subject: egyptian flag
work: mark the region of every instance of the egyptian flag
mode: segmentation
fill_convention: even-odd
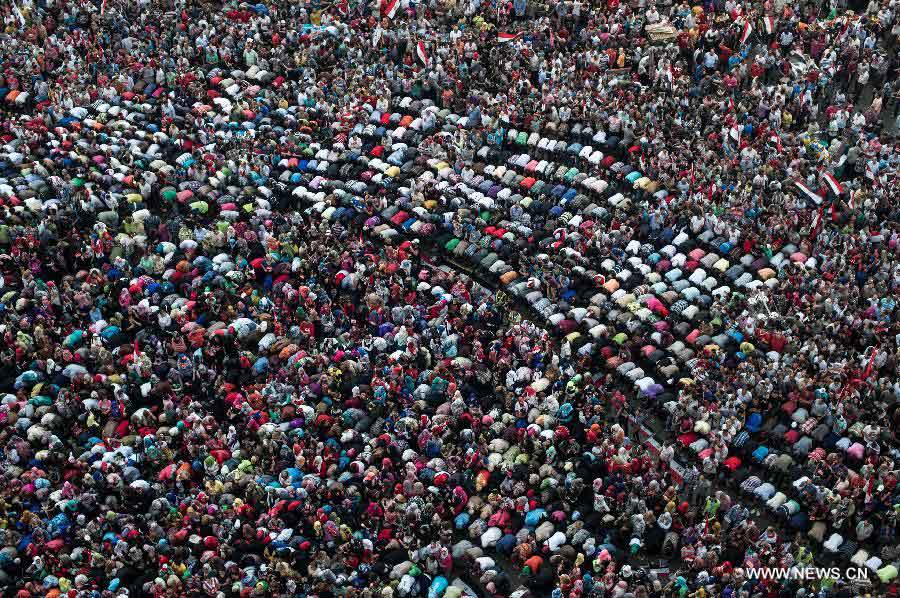
[[[420,40],[417,44],[416,51],[417,56],[424,66],[428,66],[430,59],[425,49],[424,42]]]
[[[843,16],[843,26],[840,33],[838,37],[838,39],[840,39],[844,37],[848,30],[850,25],[850,20],[847,16]]]
[[[811,224],[811,234],[813,238],[818,234],[819,229],[822,224],[823,213],[824,211],[824,206],[820,206]]]
[[[381,7],[381,11],[382,15],[388,18],[393,19],[398,9],[400,4],[400,0],[382,0]]]
[[[749,20],[745,20],[743,30],[741,37],[740,44],[745,44],[752,33],[753,28]]]
[[[775,18],[772,16],[763,16],[763,23],[767,34],[772,35],[775,30]]]
[[[844,191],[843,187],[831,173],[827,172],[823,174],[824,181],[830,191],[836,196],[840,196]]]
[[[504,43],[514,41],[522,35],[521,33],[511,34],[513,33],[498,32],[497,41],[499,43]]]
[[[102,17],[105,13],[107,2],[107,0],[102,0],[100,12],[100,14]]]
[[[799,180],[795,180],[794,182],[799,189],[804,193],[809,200],[810,200],[817,206],[821,205],[823,201],[822,197],[811,190],[805,184]]]
[[[874,182],[872,183],[876,182],[876,170],[870,162],[866,165],[865,174],[866,177]]]

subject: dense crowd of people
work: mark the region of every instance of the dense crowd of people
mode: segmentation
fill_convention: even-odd
[[[900,331],[896,323],[900,230],[896,198],[900,93],[897,2],[744,2],[389,0],[378,2],[15,0],[0,5],[0,443],[0,586],[16,598],[146,595],[408,597],[650,597],[893,596],[898,594]],[[765,577],[760,571],[832,566],[856,575]]]

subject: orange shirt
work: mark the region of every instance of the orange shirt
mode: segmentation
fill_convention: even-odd
[[[537,573],[542,565],[543,561],[542,557],[535,555],[532,556],[524,562],[524,565],[529,567],[532,573]]]

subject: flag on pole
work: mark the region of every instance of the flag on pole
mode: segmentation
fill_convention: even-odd
[[[825,172],[823,176],[825,183],[829,189],[834,195],[839,196],[844,192],[844,188],[831,173]]]
[[[521,33],[511,34],[513,33],[498,32],[497,41],[499,43],[504,43],[514,41],[522,35]]]
[[[417,56],[424,66],[428,66],[429,62],[429,57],[425,49],[424,42],[420,40],[417,44],[416,51]]]
[[[400,4],[399,0],[382,0],[381,9],[382,15],[388,18],[393,19],[398,9]]]
[[[100,14],[102,17],[105,13],[107,2],[107,0],[102,0]]]
[[[775,18],[772,16],[763,16],[763,23],[767,34],[770,35],[775,31]]]
[[[822,197],[810,189],[803,183],[799,180],[795,180],[794,183],[806,196],[810,200],[817,206],[821,205],[823,201]]]
[[[751,34],[752,34],[753,28],[748,19],[744,23],[743,31],[740,42],[742,45],[746,43]]]

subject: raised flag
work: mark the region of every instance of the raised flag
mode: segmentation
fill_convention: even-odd
[[[521,33],[511,34],[513,33],[498,32],[497,41],[499,43],[504,43],[514,41],[522,35]]]
[[[770,35],[775,31],[775,18],[772,16],[763,16],[763,23],[767,34]]]
[[[803,192],[806,197],[810,200],[817,206],[821,205],[823,201],[822,197],[810,189],[802,182],[798,180],[793,181],[797,187]]]
[[[840,33],[838,36],[839,40],[844,37],[848,30],[850,26],[850,20],[847,16],[843,16],[843,25]]]
[[[425,49],[424,42],[420,40],[417,44],[416,50],[417,58],[421,61],[423,65],[427,66],[429,63],[429,57]]]
[[[746,43],[751,34],[752,34],[753,28],[748,20],[744,22],[743,32],[742,33],[740,42],[742,45]]]
[[[825,183],[830,190],[834,195],[839,196],[843,193],[844,189],[842,186],[832,174],[826,172],[823,176]]]
[[[874,182],[876,181],[876,169],[870,161],[866,166],[865,172],[865,176]]]
[[[822,220],[823,216],[824,206],[820,206],[811,224],[811,234],[814,239],[817,236],[819,229],[822,224]]]
[[[382,15],[388,18],[393,19],[398,9],[400,4],[400,0],[382,0],[381,9]]]

